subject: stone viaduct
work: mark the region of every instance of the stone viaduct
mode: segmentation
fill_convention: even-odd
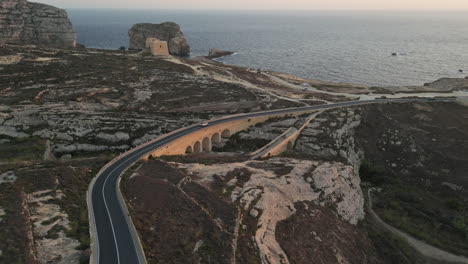
[[[212,150],[213,144],[221,143],[221,138],[227,138],[236,133],[249,128],[257,124],[265,122],[271,118],[274,118],[290,116],[297,116],[318,111],[316,110],[310,110],[306,111],[303,111],[286,114],[275,114],[241,118],[243,114],[231,116],[232,117],[239,116],[239,119],[222,122],[217,122],[217,124],[208,126],[181,137],[179,139],[175,140],[145,156],[141,159],[145,160],[162,156],[179,155],[184,155],[190,153],[210,152]],[[218,120],[212,120],[211,123]]]
[[[293,150],[295,143],[297,139],[301,133],[307,126],[317,115],[321,113],[322,112],[315,113],[308,117],[302,125],[298,128],[292,127],[287,130],[282,134],[273,140],[268,144],[256,151],[250,154],[252,159],[272,157],[272,156],[276,156],[284,152]]]

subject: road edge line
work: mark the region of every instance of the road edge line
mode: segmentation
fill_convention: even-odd
[[[92,200],[92,191],[97,180],[101,176],[102,172],[114,163],[117,157],[107,163],[100,169],[96,175],[91,181],[88,187],[86,201],[87,199],[88,215],[88,220],[90,239],[90,247],[91,251],[90,260],[90,264],[99,264],[99,246],[98,235],[95,218],[93,205]]]
[[[92,202],[92,191],[94,187],[96,181],[100,173],[94,177],[88,187],[86,199],[87,200],[88,212],[89,229],[90,239],[90,247],[91,251],[89,264],[97,264],[98,262],[98,237],[94,213],[94,210]]]
[[[117,199],[118,199],[120,206],[124,214],[124,218],[125,218],[131,234],[133,241],[139,242],[137,246],[134,242],[133,244],[139,248],[135,248],[139,262],[139,263],[144,264],[148,263],[147,262],[146,256],[139,236],[135,226],[130,216],[130,214],[124,198],[120,190],[120,185],[122,178],[122,177],[127,171],[129,169],[136,164],[139,160],[137,160],[137,161],[133,163],[124,170],[122,172],[119,176],[118,179],[116,186]]]

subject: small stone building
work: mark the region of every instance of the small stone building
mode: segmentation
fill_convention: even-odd
[[[169,53],[168,45],[167,41],[162,41],[156,38],[147,38],[146,41],[146,48],[149,49],[153,56],[167,56],[171,55]]]

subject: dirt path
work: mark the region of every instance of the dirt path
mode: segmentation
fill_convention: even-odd
[[[424,256],[435,260],[453,263],[468,263],[468,258],[463,256],[459,256],[432,246],[405,233],[402,232],[386,223],[373,211],[372,206],[372,202],[371,195],[372,189],[368,189],[368,208],[370,213],[377,221],[381,225],[386,229],[394,234],[399,236],[403,238],[417,251]]]
[[[274,92],[268,90],[251,83],[249,81],[239,78],[234,75],[228,77],[217,73],[211,72],[205,72],[194,66],[184,62],[178,58],[172,57],[168,57],[170,58],[166,58],[167,61],[183,65],[190,67],[194,71],[196,75],[206,75],[218,81],[235,84],[243,86],[249,89],[256,90],[274,97],[285,100],[301,104],[307,106],[311,104],[309,104],[300,100],[275,94]],[[203,64],[205,63],[200,63]]]
[[[305,87],[298,85],[293,84],[288,82],[281,79],[276,76],[269,74],[264,74],[266,75],[273,81],[281,85],[294,89],[298,90],[307,89],[307,91],[311,91],[335,96],[344,96],[353,100],[357,100],[360,98],[359,95],[353,94],[343,93],[333,92],[322,90],[312,87]]]

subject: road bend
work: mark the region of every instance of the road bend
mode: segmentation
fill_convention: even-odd
[[[196,126],[191,126],[180,130],[163,138],[155,140],[136,149],[126,152],[110,163],[97,175],[93,185],[91,186],[90,203],[91,230],[96,240],[92,242],[97,244],[94,248],[96,252],[92,252],[92,262],[96,262],[99,264],[141,264],[145,263],[144,253],[133,225],[128,215],[125,204],[121,202],[120,197],[122,197],[118,186],[120,177],[124,171],[143,157],[148,154],[184,136],[207,127]],[[330,104],[276,110],[232,116],[210,121],[208,127],[235,120],[247,119],[252,117],[267,116],[275,114],[287,114],[306,111],[321,110],[355,106],[378,103],[432,102],[454,102],[455,98],[428,99],[424,98],[412,98],[410,99],[385,99],[342,102]]]

